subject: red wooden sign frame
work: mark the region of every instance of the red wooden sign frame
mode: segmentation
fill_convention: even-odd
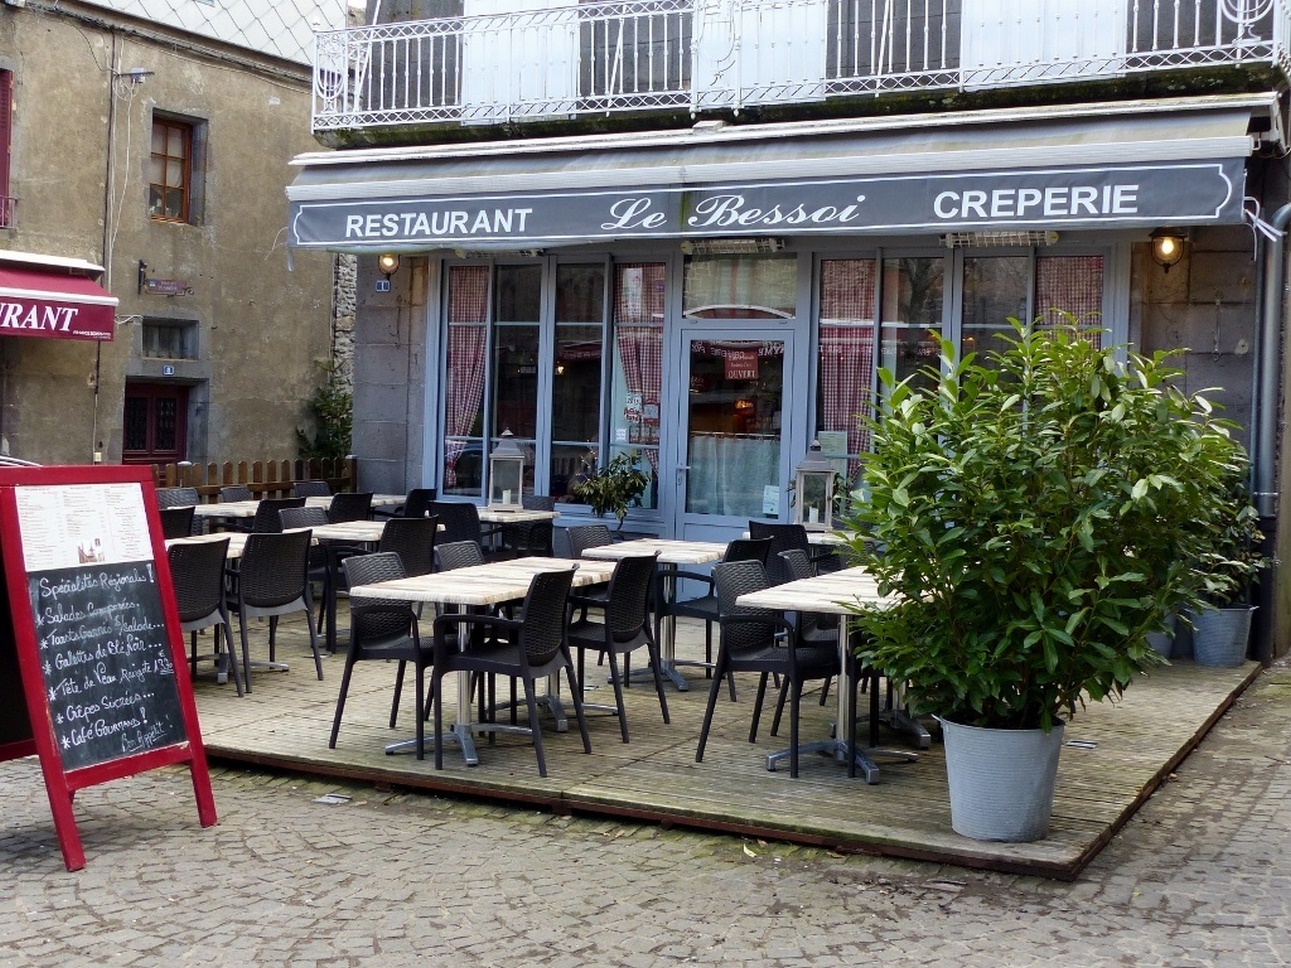
[[[32,735],[29,740],[19,739],[0,745],[0,761],[36,753],[39,757],[57,834],[67,870],[79,870],[85,866],[85,858],[71,804],[76,790],[160,767],[188,763],[201,824],[205,828],[218,822],[192,688],[185,645],[178,615],[150,469],[126,466],[64,466],[35,468],[0,468],[0,553],[13,628],[12,633]],[[43,485],[115,484],[136,483],[142,488],[157,585],[159,590],[185,736],[182,742],[66,770],[59,750],[42,670],[15,489]]]

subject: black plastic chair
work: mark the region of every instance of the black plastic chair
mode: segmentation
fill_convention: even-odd
[[[483,549],[483,540],[500,531],[499,527],[483,528],[476,505],[467,502],[434,501],[429,504],[429,512],[437,517],[442,528],[440,535],[441,541],[448,543],[463,541],[475,541]]]
[[[831,644],[837,642],[839,616],[813,612],[798,612],[796,624],[799,634],[803,639],[818,643]],[[806,553],[798,548],[779,553],[789,581],[812,577],[817,574]],[[787,684],[783,682],[771,731],[772,735],[776,735],[787,695]],[[832,677],[825,679],[821,692],[820,705],[826,704]]]
[[[400,518],[395,517],[386,522],[377,551],[398,553],[405,572],[409,577],[433,572],[435,565],[435,552],[438,535],[438,520],[434,517]]]
[[[535,689],[537,679],[565,671],[585,752],[591,752],[582,699],[566,635],[568,612],[568,595],[572,582],[573,568],[536,574],[531,581],[518,619],[482,614],[445,614],[435,621],[435,646],[432,690],[435,720],[435,767],[442,770],[442,677],[449,672],[467,672],[479,675],[503,675],[523,681],[529,717],[528,732],[533,740],[540,776],[547,777]],[[468,636],[468,645],[459,652],[455,636],[461,627]]]
[[[466,541],[441,542],[434,548],[434,558],[437,571],[443,571],[483,564],[485,561],[478,542]]]
[[[251,525],[251,532],[256,533],[276,533],[281,531],[283,526],[280,516],[280,511],[291,508],[304,508],[306,499],[301,498],[267,498],[260,501]]]
[[[815,549],[810,545],[805,525],[790,523],[776,523],[754,520],[749,521],[750,538],[771,538],[772,542],[766,565],[768,575],[773,584],[781,584],[791,579],[779,556],[782,551],[797,549],[804,552],[813,566],[822,571],[837,570],[838,552],[833,549]]]
[[[613,709],[619,718],[623,743],[630,741],[622,690],[628,681],[630,653],[643,647],[647,649],[664,722],[671,723],[664,690],[658,641],[654,633],[650,604],[657,568],[658,553],[652,555],[624,557],[616,563],[609,585],[603,622],[594,622],[584,618],[572,623],[568,631],[569,647],[578,653],[578,680],[584,682],[584,657],[588,650],[608,657],[615,700],[615,707],[595,707],[585,703],[585,708]],[[620,670],[618,656],[625,657]]]
[[[660,592],[655,634],[658,638],[661,621],[669,615],[699,619],[705,623],[705,677],[711,677],[713,666],[712,639],[712,626],[718,617],[718,603],[711,574],[679,569],[672,573],[676,580],[686,579],[703,583],[706,588],[705,593],[688,599],[669,602],[663,601],[664,596]],[[760,562],[765,566],[772,542],[770,538],[739,538],[729,542],[721,560],[726,562],[752,560]],[[732,675],[729,679],[730,701],[736,701],[735,681]]]
[[[333,496],[329,506],[326,512],[327,520],[331,523],[366,520],[371,519],[372,492],[342,492]]]
[[[195,507],[191,506],[165,506],[158,508],[162,527],[163,537],[169,539],[187,537],[192,535]]]
[[[197,675],[197,632],[207,628],[216,627],[214,657],[217,661],[220,654],[218,626],[223,626],[228,666],[233,677],[238,695],[244,694],[231,632],[231,623],[224,592],[225,567],[229,538],[208,541],[175,543],[166,551],[170,569],[181,630],[190,633],[190,666],[192,677]]]
[[[228,485],[220,488],[220,502],[237,502],[254,500],[254,497],[248,486],[243,485]]]
[[[801,640],[797,628],[773,610],[748,608],[735,603],[741,595],[772,586],[763,566],[755,561],[716,563],[712,571],[718,598],[720,638],[717,659],[696,754],[696,761],[701,762],[723,678],[730,672],[760,672],[759,685],[752,714],[749,742],[755,743],[769,676],[777,674],[787,681],[790,703],[790,775],[797,778],[799,763],[799,712],[801,693],[805,682],[840,674],[841,662],[836,642],[825,645]],[[839,728],[849,728],[849,740],[855,726],[840,724]]]
[[[501,530],[501,553],[510,557],[541,556],[550,557],[553,553],[553,521],[547,520],[517,522],[503,524]],[[543,495],[522,495],[522,505],[526,510],[553,511],[555,506],[555,497]]]
[[[432,504],[437,500],[437,490],[433,488],[413,488],[408,492],[403,505],[396,509],[396,516],[407,517],[424,517],[432,511]]]
[[[257,617],[269,617],[269,662],[275,663],[277,622],[280,616],[304,610],[318,679],[324,679],[308,576],[309,554],[312,538],[310,531],[294,531],[283,533],[253,533],[248,536],[236,570],[231,572],[232,586],[230,604],[238,613],[243,654],[243,665],[246,691],[251,692],[248,620]]]
[[[407,663],[413,662],[416,678],[416,710],[421,711],[425,705],[425,672],[433,660],[433,642],[423,643],[420,639],[417,614],[409,603],[380,599],[364,599],[350,609],[350,637],[328,747],[335,749],[354,665],[359,661],[398,661],[389,721],[389,728],[396,728],[402,687]],[[372,554],[351,556],[342,563],[348,588],[403,578],[406,574],[398,555],[392,552],[380,552]],[[417,760],[424,759],[424,716],[418,714],[415,747]]]
[[[176,486],[156,489],[156,496],[159,508],[168,508],[194,506],[199,503],[199,494],[195,487]]]
[[[325,480],[303,480],[294,482],[292,489],[292,497],[306,497],[329,496],[333,493],[330,486]]]
[[[570,527],[563,529],[569,545],[569,557],[578,559],[586,549],[613,544],[613,538],[608,526],[601,524],[590,524]],[[580,611],[580,620],[585,619],[589,608],[604,608],[608,590],[605,584],[585,586],[571,596],[571,601]]]

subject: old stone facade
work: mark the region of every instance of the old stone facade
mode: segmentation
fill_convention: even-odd
[[[296,455],[296,428],[309,425],[308,401],[333,353],[332,257],[325,253],[293,253],[286,248],[284,186],[290,179],[289,159],[313,144],[310,132],[311,26],[340,26],[346,13],[342,0],[301,0],[284,4],[226,3],[218,7],[164,0],[120,0],[115,2],[6,5],[0,9],[0,62],[11,91],[7,196],[15,200],[0,236],[0,248],[86,260],[104,267],[100,283],[119,299],[114,339],[101,342],[0,335],[0,447],[11,455],[45,463],[284,458]]]

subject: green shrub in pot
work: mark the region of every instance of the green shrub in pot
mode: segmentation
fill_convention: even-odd
[[[621,530],[630,506],[640,506],[643,496],[651,481],[638,465],[639,453],[620,451],[605,465],[599,469],[588,467],[570,489],[572,495],[578,500],[586,503],[597,516],[602,516],[611,511],[617,519],[617,529]]]
[[[1014,324],[1016,334],[981,363],[973,354],[956,361],[951,343],[943,342],[941,365],[899,383],[885,370],[881,414],[870,423],[875,446],[864,467],[869,500],[858,506],[849,526],[873,540],[857,540],[851,549],[886,589],[902,593],[902,603],[886,611],[858,610],[858,621],[868,634],[861,658],[907,684],[913,713],[933,713],[964,725],[1049,731],[1089,701],[1119,696],[1138,674],[1161,660],[1147,643],[1147,632],[1161,629],[1171,608],[1200,600],[1205,583],[1194,564],[1207,552],[1223,481],[1243,464],[1242,450],[1204,396],[1180,392],[1167,354],[1142,355],[1101,347],[1071,319],[1067,325],[1043,329]]]

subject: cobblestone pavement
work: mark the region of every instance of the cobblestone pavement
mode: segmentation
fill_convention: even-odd
[[[837,855],[813,849],[548,813],[222,768],[212,776],[221,824],[202,830],[185,771],[158,771],[80,791],[76,810],[89,864],[78,873],[64,871],[36,762],[0,763],[5,801],[0,847],[0,966],[403,966],[647,966],[685,964],[768,966],[916,965],[920,966],[1285,965],[1291,960],[1291,671],[1281,665],[1267,672],[1074,884],[910,862]],[[350,798],[330,805],[316,798],[336,791]]]

